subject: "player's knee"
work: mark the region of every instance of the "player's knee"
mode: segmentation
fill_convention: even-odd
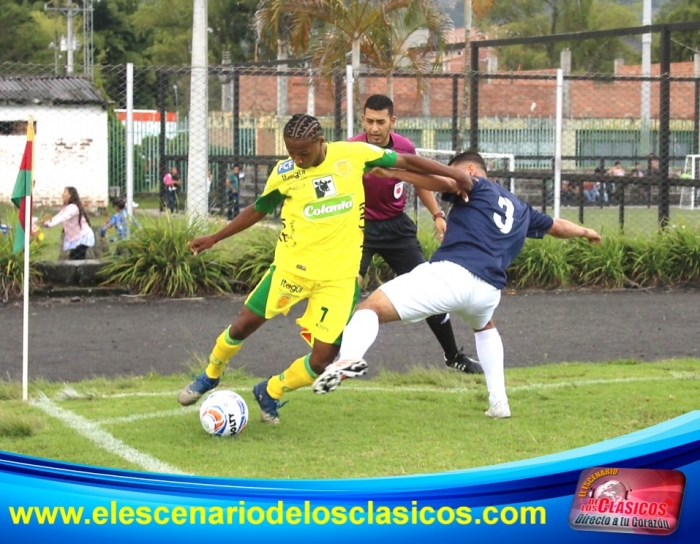
[[[326,368],[330,364],[334,361],[338,350],[330,350],[332,351],[324,350],[320,351],[314,350],[309,358],[309,365],[312,371],[318,375],[320,375]]]
[[[360,310],[370,310],[377,314],[380,323],[395,321],[399,319],[398,313],[397,313],[393,303],[385,293],[378,289],[371,294],[368,298],[356,306],[355,311],[356,312]]]

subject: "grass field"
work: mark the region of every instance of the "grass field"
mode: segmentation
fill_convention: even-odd
[[[640,235],[649,236],[657,230],[658,218],[658,209],[654,207],[650,208],[642,207],[626,207],[625,214],[624,233],[631,236]],[[584,223],[587,227],[596,229],[604,235],[619,232],[619,208],[613,206],[604,208],[592,207],[584,207]],[[672,208],[670,212],[670,224],[675,225],[685,224],[690,225],[700,225],[700,209],[693,210]],[[578,223],[579,215],[579,209],[574,207],[562,207],[560,217]],[[549,209],[547,213],[551,214],[553,210]]]
[[[138,470],[232,477],[271,478],[344,478],[431,473],[498,464],[569,450],[636,431],[698,409],[700,394],[700,360],[684,359],[646,363],[615,361],[604,364],[563,364],[506,370],[513,418],[493,421],[482,414],[487,405],[483,376],[466,376],[449,371],[416,369],[404,374],[381,374],[373,380],[349,380],[335,393],[319,398],[306,389],[288,395],[289,404],[281,409],[281,424],[273,427],[262,423],[251,391],[256,379],[234,371],[227,373],[220,387],[240,391],[250,408],[250,424],[236,439],[207,436],[200,426],[197,407],[182,408],[174,401],[177,390],[190,380],[185,376],[144,376],[66,384],[39,382],[30,384],[31,404],[21,402],[21,384],[0,382],[0,450],[83,464]]]

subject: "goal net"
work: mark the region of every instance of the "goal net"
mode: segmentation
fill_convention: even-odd
[[[488,173],[495,172],[501,173],[504,172],[515,172],[515,155],[506,153],[495,153],[481,152],[480,154],[484,159],[486,163]],[[451,158],[455,155],[455,151],[423,148],[416,148],[416,153],[421,156],[427,157],[440,162],[447,164]],[[507,185],[511,192],[515,193],[514,178],[510,176],[507,179]]]
[[[700,176],[700,155],[686,155],[685,162],[681,177],[684,179],[698,180]],[[693,210],[696,209],[697,203],[696,187],[682,186],[680,196],[680,208]]]

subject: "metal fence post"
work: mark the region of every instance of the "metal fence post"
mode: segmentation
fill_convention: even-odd
[[[165,162],[166,148],[166,116],[167,114],[165,102],[166,90],[166,75],[164,69],[158,69],[158,103],[160,127],[160,133],[158,145],[159,149],[159,169],[158,167],[159,176],[157,181],[159,189],[159,209],[162,213],[165,207],[163,190],[164,190],[162,181],[165,174],[167,166]]]
[[[477,151],[479,139],[478,135],[479,125],[479,106],[478,102],[479,78],[479,46],[477,41],[472,41],[470,45],[471,49],[471,61],[470,86],[470,95],[469,99],[470,109],[470,149]]]
[[[342,73],[336,73],[334,77],[334,141],[340,141],[343,139],[342,134],[342,100],[343,78]]]
[[[459,103],[458,88],[459,74],[452,74],[452,133],[451,137],[452,141],[452,149],[456,152],[461,151],[461,141],[459,127]]]
[[[694,76],[696,79],[694,83],[694,106],[693,127],[692,154],[700,153],[700,52],[696,52],[694,56]]]
[[[240,135],[240,72],[238,67],[234,67],[232,76],[233,82],[233,144],[234,163],[239,163],[241,154]]]
[[[671,33],[668,27],[664,26],[661,31],[660,78],[659,107],[659,196],[658,223],[663,228],[668,224],[670,213],[670,181],[669,177],[670,157],[670,76],[671,54]]]

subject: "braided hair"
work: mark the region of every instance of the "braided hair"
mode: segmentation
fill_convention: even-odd
[[[322,128],[317,118],[307,114],[294,114],[285,126],[283,134],[284,138],[297,139],[310,139],[315,141],[323,136]]]

